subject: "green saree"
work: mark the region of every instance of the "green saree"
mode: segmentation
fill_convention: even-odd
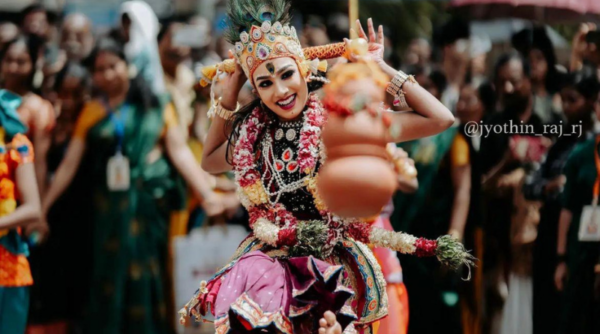
[[[577,334],[598,333],[600,326],[598,311],[600,307],[600,301],[594,299],[594,266],[598,263],[600,254],[600,242],[579,242],[578,234],[581,216],[584,206],[592,204],[593,188],[597,175],[594,157],[594,149],[598,149],[594,138],[576,145],[569,157],[565,166],[564,173],[567,179],[562,196],[563,202],[563,207],[572,213],[572,218],[567,237],[567,256],[568,276],[562,296],[562,305],[560,305],[559,334]]]
[[[448,232],[453,202],[453,191],[450,170],[450,151],[454,140],[458,132],[458,127],[453,127],[437,135],[399,145],[414,159],[418,174],[419,189],[413,194],[398,193],[394,199],[395,211],[390,220],[396,230],[433,239]],[[435,333],[458,334],[462,332],[460,321],[460,307],[458,301],[457,283],[459,276],[455,273],[445,271],[433,258],[419,258],[400,255],[403,271],[403,275],[409,298],[409,333]]]
[[[184,189],[173,167],[164,154],[149,162],[148,155],[159,144],[164,129],[163,108],[144,110],[140,107],[131,106],[128,113],[122,114],[125,129],[122,143],[124,155],[128,157],[130,164],[130,188],[126,191],[110,191],[107,187],[107,160],[116,153],[117,140],[114,121],[107,116],[90,129],[86,139],[88,155],[91,161],[92,194],[94,203],[94,236],[93,271],[87,333],[140,333],[149,334],[170,332],[167,306],[168,292],[166,269],[169,215],[174,210],[182,209],[184,204]]]

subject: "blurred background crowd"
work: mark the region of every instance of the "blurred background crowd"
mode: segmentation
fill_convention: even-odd
[[[197,84],[201,68],[228,58],[229,45],[223,36],[226,0],[149,0],[145,2],[49,0],[38,2],[4,0],[0,4],[0,87],[24,98],[18,111],[36,151],[35,168],[47,220],[27,227],[34,284],[30,292],[28,333],[174,333],[177,307],[182,305],[177,290],[190,297],[198,281],[224,264],[210,260],[223,251],[223,262],[233,250],[209,247],[193,255],[173,245],[197,231],[226,226],[245,229],[248,217],[238,202],[230,175],[213,176],[191,172],[180,147],[187,146],[199,162],[209,123],[210,89]],[[396,194],[391,222],[396,230],[430,238],[449,233],[461,239],[479,260],[473,273],[444,272],[433,260],[400,256],[408,299],[408,333],[498,333],[505,334],[600,333],[600,240],[583,238],[580,229],[584,207],[592,203],[598,172],[599,91],[600,35],[589,21],[600,20],[600,6],[584,0],[564,3],[590,3],[589,12],[539,8],[514,12],[503,6],[458,6],[469,1],[359,1],[360,19],[371,17],[385,28],[385,61],[415,76],[416,80],[454,112],[458,124],[437,136],[399,144],[416,163],[420,188],[413,194]],[[111,133],[106,106],[91,103],[92,97],[130,95],[148,108],[138,120],[129,158],[148,162],[132,172],[131,187],[138,189],[135,215],[128,211],[132,204],[107,192],[104,179],[94,178],[104,170]],[[341,41],[350,31],[347,1],[296,0],[293,6],[294,24],[305,47]],[[486,136],[466,128],[471,123],[499,125],[511,123],[527,125],[537,133],[492,133]],[[155,113],[155,104],[148,96],[168,93],[176,108]],[[202,243],[235,244],[240,241],[227,231],[203,239]],[[219,195],[201,203],[194,197],[206,186]],[[250,85],[240,93],[239,103],[248,103],[253,97]],[[207,263],[203,268],[180,264],[186,261]],[[140,286],[130,282],[143,280],[143,293],[131,292]],[[138,245],[163,245],[164,254],[153,248]],[[156,162],[169,158],[176,168]],[[579,134],[567,135],[575,125],[580,126]],[[184,276],[191,276],[194,286],[186,286]],[[562,127],[563,133],[551,132],[549,126]],[[147,253],[127,253],[131,249],[147,249]],[[396,328],[389,333],[405,333],[406,328]],[[199,325],[186,331],[206,331]],[[144,327],[145,321],[162,325]],[[81,143],[67,150],[70,141]],[[460,280],[470,274],[471,281]]]

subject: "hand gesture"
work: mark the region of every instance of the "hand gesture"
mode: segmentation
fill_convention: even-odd
[[[566,182],[566,178],[563,174],[554,178],[547,183],[544,187],[544,192],[547,194],[552,194],[560,192],[563,188]]]
[[[383,28],[380,24],[376,34],[373,23],[371,17],[368,20],[368,37],[365,32],[359,20],[356,21],[357,27],[359,31],[358,36],[364,39],[368,42],[368,54],[371,60],[379,64],[384,62],[383,58],[384,52],[384,37]],[[349,56],[349,60],[354,61],[358,60],[359,58],[357,55],[351,54]],[[351,41],[347,39],[343,39],[347,44],[348,50],[350,46]],[[352,28],[353,35],[356,35],[356,32]]]
[[[232,110],[235,109],[235,103],[237,100],[239,92],[247,80],[246,76],[243,70],[240,65],[236,61],[236,70],[232,73],[220,73],[214,85],[214,87],[212,88],[216,98],[222,97],[222,101],[234,101],[232,106],[226,105],[225,107]],[[229,54],[230,58],[233,58],[233,54],[230,49]]]
[[[573,39],[572,46],[572,58],[576,61],[581,61],[584,59],[588,59],[596,64],[600,65],[600,54],[599,50],[600,46],[592,43],[587,43],[586,37],[589,32],[597,30],[597,26],[592,23],[582,23],[578,31],[575,35]]]
[[[35,244],[39,244],[45,241],[49,234],[49,226],[44,216],[39,221],[30,224],[26,226],[25,231],[25,235],[30,238],[33,238]]]
[[[213,217],[221,215],[225,209],[220,196],[216,194],[211,195],[204,198],[201,205],[205,212],[208,217]]]

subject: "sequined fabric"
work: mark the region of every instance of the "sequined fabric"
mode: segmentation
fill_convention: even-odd
[[[275,168],[281,167],[279,173],[287,185],[301,179],[303,175],[299,168],[294,168],[297,164],[297,154],[299,143],[300,132],[303,125],[303,121],[296,121],[298,122],[284,123],[275,122],[271,124],[265,134],[271,137],[272,141],[273,156],[269,155]],[[322,218],[314,203],[313,196],[305,186],[295,191],[282,194],[278,201],[299,220],[318,220]],[[263,156],[263,151],[265,148],[265,138],[259,144],[259,152],[260,158],[257,162],[261,175],[264,175],[263,184],[267,187],[273,177],[268,170],[265,176],[265,166],[266,162]],[[277,187],[274,182],[267,190],[273,192],[277,190]],[[275,201],[275,196],[270,198]],[[316,165],[318,170],[319,164]]]

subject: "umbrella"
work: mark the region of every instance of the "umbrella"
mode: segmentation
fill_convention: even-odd
[[[600,0],[452,0],[450,6],[454,8],[457,12],[470,18],[484,20],[500,18],[515,17],[538,21],[546,23],[573,22],[581,22],[584,20],[600,20]]]

